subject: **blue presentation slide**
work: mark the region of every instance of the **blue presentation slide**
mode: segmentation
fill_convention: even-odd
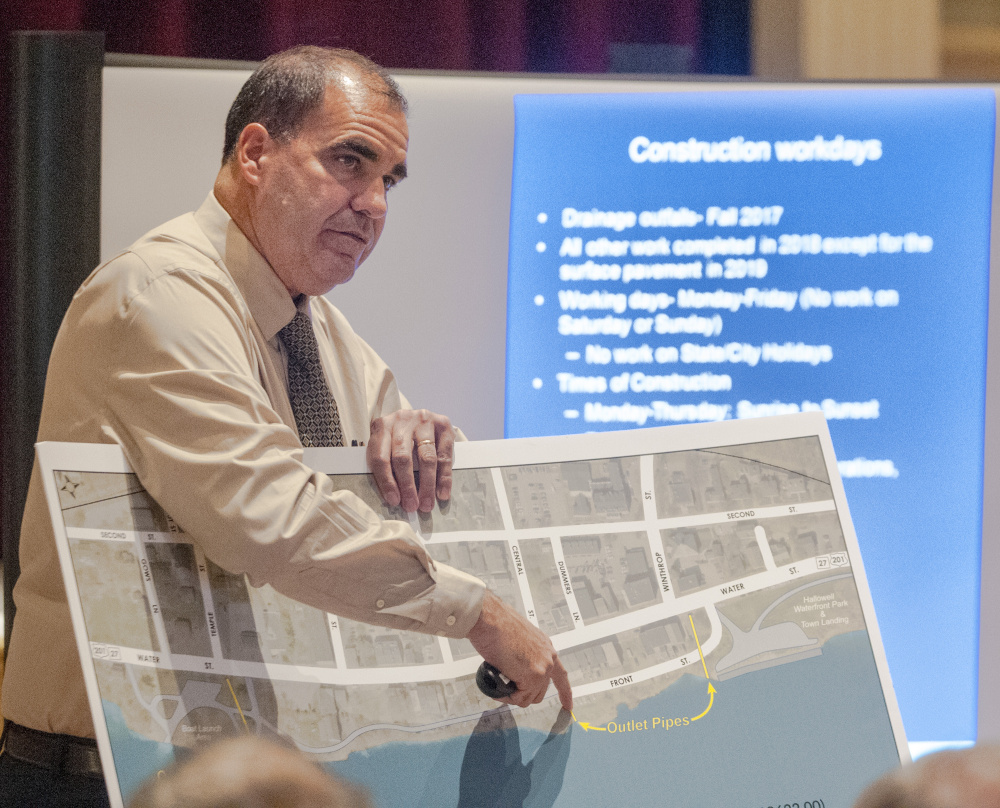
[[[986,89],[874,89],[698,92],[655,94],[517,96],[511,219],[505,433],[509,437],[615,430],[821,410],[829,423],[909,741],[967,741],[975,738],[990,215],[995,125],[994,92]]]

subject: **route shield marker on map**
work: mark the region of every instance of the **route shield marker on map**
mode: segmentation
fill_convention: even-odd
[[[552,691],[542,704],[521,711],[486,700],[474,682],[480,660],[468,642],[367,626],[301,605],[266,586],[258,589],[215,565],[146,493],[116,446],[44,443],[37,446],[112,806],[122,806],[141,782],[172,762],[178,747],[189,749],[230,734],[282,735],[341,776],[367,785],[379,806],[546,808],[596,804],[729,806],[747,808],[792,804],[847,808],[868,781],[908,758],[905,737],[826,424],[817,412],[774,418],[565,437],[465,443],[457,447],[452,501],[428,515],[409,515],[383,505],[365,469],[364,449],[308,450],[305,459],[385,517],[409,520],[434,559],[473,572],[551,636],[570,674],[575,700],[573,715],[561,710]]]

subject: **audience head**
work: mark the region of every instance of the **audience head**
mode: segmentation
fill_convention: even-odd
[[[203,749],[187,760],[172,767],[146,782],[128,803],[128,808],[373,808],[369,798],[361,789],[331,776],[296,750],[251,737],[224,740]]]
[[[854,808],[1000,808],[1000,746],[984,744],[965,749],[945,751],[929,755],[887,774],[868,787],[856,801]]]

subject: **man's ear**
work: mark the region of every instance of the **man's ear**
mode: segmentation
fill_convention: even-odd
[[[255,122],[247,125],[241,133],[237,142],[235,153],[236,162],[240,173],[249,184],[256,185],[260,184],[265,157],[273,143],[273,139],[263,125]]]

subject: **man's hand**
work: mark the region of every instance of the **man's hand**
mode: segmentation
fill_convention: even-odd
[[[512,696],[499,700],[523,707],[540,702],[544,697],[550,681],[555,685],[562,706],[567,710],[572,710],[572,693],[567,672],[561,662],[548,636],[488,590],[484,598],[482,611],[468,638],[486,661],[494,665],[507,677],[517,683],[518,689]]]
[[[389,506],[399,505],[408,512],[416,511],[431,512],[436,498],[445,502],[450,498],[452,483],[452,470],[455,433],[448,417],[423,410],[400,410],[373,420],[367,450],[367,460],[380,493]],[[415,472],[419,472],[419,492],[415,479]]]

